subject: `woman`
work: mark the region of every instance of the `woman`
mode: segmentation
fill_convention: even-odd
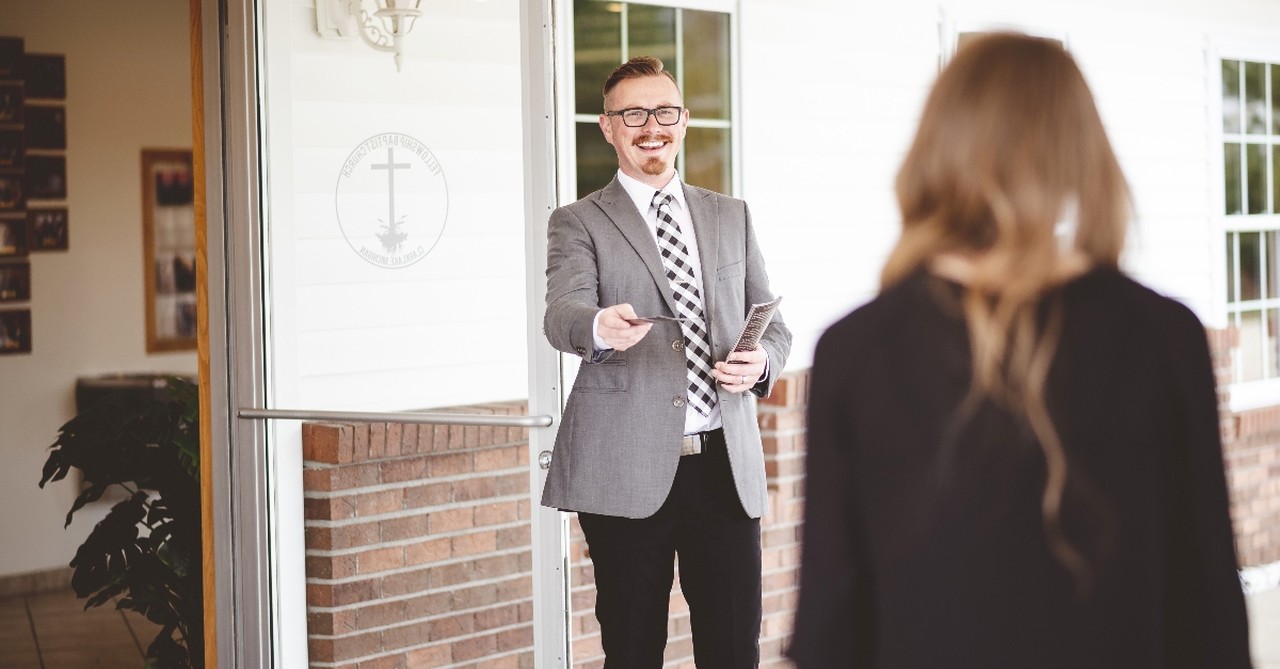
[[[1117,269],[1130,205],[1127,187],[1086,84],[1070,56],[1055,41],[999,33],[964,46],[936,82],[896,184],[904,230],[883,271],[881,295],[831,327],[817,345],[812,375],[801,587],[791,655],[800,668],[907,667],[1249,667],[1247,629],[1228,512],[1213,373],[1203,327],[1188,309],[1130,280]]]

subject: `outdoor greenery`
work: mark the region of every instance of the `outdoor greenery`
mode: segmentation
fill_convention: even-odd
[[[147,666],[159,669],[203,667],[201,536],[197,387],[190,380],[171,376],[162,392],[150,393],[115,393],[98,400],[61,427],[44,467],[40,485],[65,478],[72,469],[80,470],[83,486],[65,520],[68,526],[74,513],[114,488],[123,490],[127,498],[115,504],[80,547],[70,565],[74,570],[71,584],[79,598],[87,598],[86,609],[115,600],[115,608],[137,611],[162,628],[146,652]]]

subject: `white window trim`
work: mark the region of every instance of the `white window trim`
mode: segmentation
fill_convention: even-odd
[[[1246,135],[1228,134],[1222,128],[1222,88],[1221,65],[1223,59],[1280,64],[1280,49],[1273,40],[1264,39],[1257,36],[1223,33],[1209,39],[1205,48],[1207,97],[1206,114],[1207,129],[1212,149],[1209,154],[1210,211],[1214,212],[1211,222],[1215,260],[1211,263],[1214,285],[1211,295],[1211,312],[1221,319],[1216,323],[1206,323],[1211,327],[1232,327],[1236,323],[1228,306],[1227,289],[1226,237],[1228,232],[1280,231],[1280,216],[1275,214],[1233,218],[1225,214],[1225,196],[1223,146],[1231,138],[1244,139]],[[1280,404],[1280,377],[1262,380],[1232,383],[1228,385],[1229,396],[1228,407],[1233,412],[1246,411]],[[1239,362],[1233,357],[1233,366]]]
[[[561,150],[557,158],[558,175],[557,196],[561,204],[570,203],[586,193],[576,193],[576,126],[580,123],[596,123],[599,115],[575,113],[576,95],[576,79],[573,75],[573,56],[575,49],[572,24],[573,0],[556,0],[555,12],[565,29],[558,33],[559,48],[564,56],[557,59],[557,108],[566,112],[559,115],[560,121],[558,129]],[[730,195],[739,196],[742,192],[742,150],[741,69],[739,0],[624,0],[629,4],[649,5],[670,8],[717,12],[729,15],[730,91],[730,121],[690,118],[689,127],[730,129]],[[626,50],[626,23],[623,27],[623,58],[630,57]],[[683,59],[682,45],[677,43],[677,59]],[[683,166],[683,151],[679,164]]]

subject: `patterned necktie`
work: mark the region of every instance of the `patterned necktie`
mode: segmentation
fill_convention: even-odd
[[[702,301],[695,281],[688,249],[682,240],[680,228],[671,216],[670,205],[674,196],[657,191],[650,205],[657,208],[657,243],[677,308],[676,315],[686,320],[680,322],[684,337],[688,385],[688,400],[703,417],[709,415],[717,397],[711,372],[712,360]]]

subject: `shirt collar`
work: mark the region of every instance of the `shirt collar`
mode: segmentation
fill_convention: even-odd
[[[684,191],[678,172],[674,174],[670,181],[662,189],[657,189],[630,176],[619,170],[617,176],[619,182],[633,201],[637,209],[643,217],[647,217],[652,207],[652,201],[656,190],[673,195],[674,205],[687,210]]]

